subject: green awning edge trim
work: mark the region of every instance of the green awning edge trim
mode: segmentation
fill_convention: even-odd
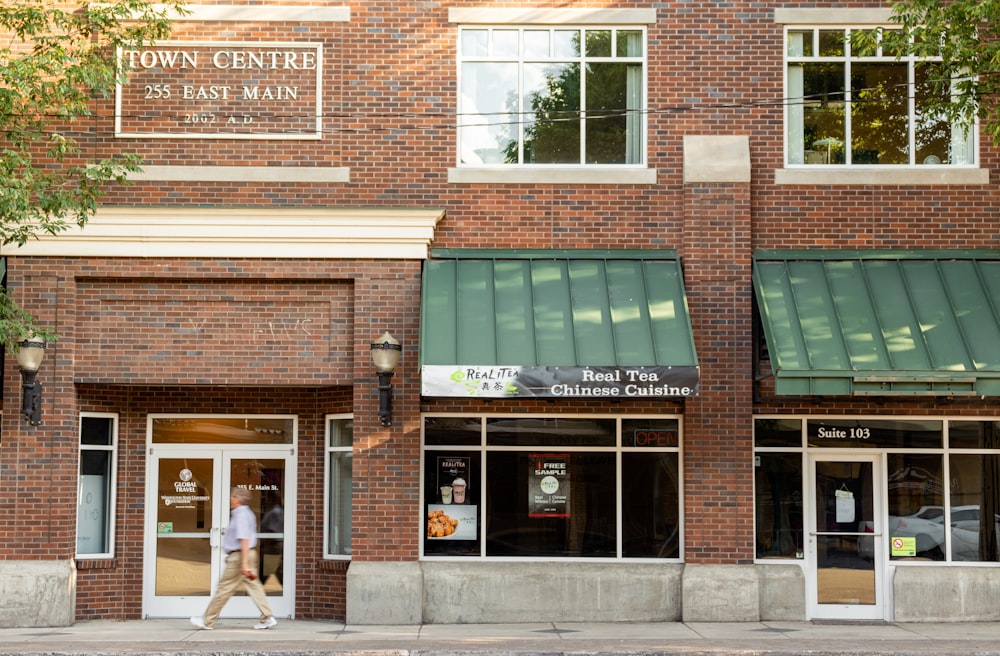
[[[956,309],[955,282],[946,280],[943,272],[936,281],[939,288],[916,287],[909,326],[919,325],[930,308],[950,307],[956,310],[949,320],[934,326],[934,330],[947,336],[943,340],[969,349],[968,359],[974,366],[953,366],[938,357],[926,335],[912,337],[917,352],[941,368],[879,367],[855,360],[849,344],[876,342],[896,317],[894,308],[878,314],[884,307],[868,280],[858,281],[854,290],[843,287],[844,282],[822,277],[832,271],[825,263],[879,261],[901,277],[904,285],[910,284],[903,274],[904,261],[920,261],[935,265],[937,271],[956,271],[959,262],[968,261],[975,270],[983,271],[976,263],[991,263],[994,268],[1000,260],[1000,249],[911,249],[779,250],[759,249],[753,252],[753,287],[770,352],[775,394],[801,396],[1000,397],[1000,363],[991,347],[992,359],[979,357],[987,343],[997,341],[980,336],[1000,334],[1000,301],[990,291],[982,274],[960,279],[988,300],[975,322]],[[817,270],[797,269],[795,283],[804,291],[826,290],[823,294],[795,298],[795,285],[780,290],[773,275],[764,275],[760,267],[786,264],[816,262]],[[872,311],[877,331],[852,333],[847,326],[858,325],[849,309]],[[824,333],[818,328],[828,328],[829,341],[816,345],[815,340]],[[899,350],[887,349],[889,360],[902,356]],[[866,289],[869,297],[850,295],[861,289]],[[846,354],[833,353],[837,345],[847,349]],[[816,366],[824,361],[842,368]],[[808,306],[811,314],[807,315],[803,308]],[[836,290],[830,284],[841,284]]]
[[[1000,250],[976,249],[944,249],[930,250],[908,249],[871,249],[817,250],[811,249],[793,250],[759,249],[754,251],[752,258],[755,261],[782,261],[803,260],[826,261],[849,260],[908,260],[1000,260]]]

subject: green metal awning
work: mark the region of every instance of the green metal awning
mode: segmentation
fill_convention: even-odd
[[[423,267],[420,354],[423,396],[672,397],[696,395],[698,388],[698,370],[680,263],[676,251],[594,250],[486,250],[447,249],[434,251]]]
[[[754,254],[753,281],[778,394],[796,395],[911,396],[995,396],[1000,394],[1000,251],[759,251]]]

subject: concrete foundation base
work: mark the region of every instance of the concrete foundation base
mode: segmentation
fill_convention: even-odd
[[[898,622],[973,622],[1000,621],[1000,569],[985,567],[897,567],[893,576],[894,620]]]
[[[549,562],[488,563],[423,562],[424,584],[424,621],[430,623],[508,623],[550,621],[577,622],[676,621],[680,619],[680,579],[683,566],[678,564],[574,563]]]
[[[43,561],[0,561],[0,628],[54,627],[72,625],[75,618],[75,566],[71,560]]]
[[[346,579],[346,624],[362,624],[409,625],[422,623],[423,576],[420,562],[360,562],[350,563]]]
[[[805,579],[802,567],[792,564],[755,565],[760,595],[759,608],[761,621],[806,621],[806,608]]]
[[[760,621],[760,599],[758,575],[755,566],[689,565],[685,567],[682,584],[682,617],[684,622],[729,622]]]
[[[801,568],[794,565],[756,566],[711,566],[670,563],[490,562],[425,561],[409,563],[353,562],[347,576],[347,624],[373,624],[565,622],[655,622],[659,621],[720,622],[805,619],[804,580]]]

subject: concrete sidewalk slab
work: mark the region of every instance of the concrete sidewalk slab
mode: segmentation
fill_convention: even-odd
[[[281,620],[273,630],[252,630],[254,619],[221,620],[211,632],[193,629],[186,619],[153,620],[81,622],[68,627],[17,629],[0,629],[0,654],[23,654],[27,656],[108,656],[116,654],[163,656],[371,656],[673,656],[871,656],[875,654],[890,656],[1000,656],[1000,623],[912,624],[829,624],[805,622],[678,623],[559,623],[423,625],[347,625],[336,622]]]

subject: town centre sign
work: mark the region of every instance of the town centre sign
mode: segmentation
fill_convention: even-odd
[[[259,42],[166,42],[140,50],[119,50],[119,64],[128,70],[128,82],[117,87],[115,137],[167,138],[320,139],[322,126],[322,45],[317,43]]]

